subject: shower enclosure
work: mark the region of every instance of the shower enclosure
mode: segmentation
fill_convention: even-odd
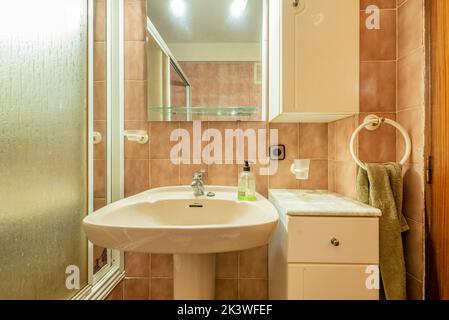
[[[121,41],[123,22],[123,0],[7,0],[0,3],[0,253],[0,299],[65,299],[102,298],[123,276],[120,253],[102,248],[100,260],[95,264],[95,251],[82,230],[82,219],[94,209],[95,177],[102,176],[105,204],[119,199],[122,195],[122,143],[121,113],[123,97],[120,78],[123,74]],[[103,149],[94,149],[101,128]],[[104,173],[96,173],[97,165]],[[103,19],[97,14],[103,9]],[[103,158],[94,160],[101,153]],[[98,38],[104,32],[104,38]]]

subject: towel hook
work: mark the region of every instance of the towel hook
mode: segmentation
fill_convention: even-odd
[[[370,115],[364,119],[364,122],[356,129],[352,135],[350,142],[350,152],[352,157],[357,164],[363,169],[367,170],[367,166],[356,156],[356,152],[354,148],[356,139],[359,133],[364,129],[372,131],[377,129],[384,123],[388,124],[396,128],[402,135],[404,139],[405,143],[405,154],[399,164],[404,165],[408,160],[410,156],[411,152],[411,141],[406,129],[398,123],[390,119],[386,118],[379,117],[375,115]]]

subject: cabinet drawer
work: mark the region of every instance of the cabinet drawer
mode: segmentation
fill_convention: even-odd
[[[378,285],[379,274],[373,274],[367,265],[312,265],[288,264],[288,291],[287,295],[289,300],[379,300],[379,290],[376,288],[371,288],[372,283],[370,277],[376,277]]]
[[[344,218],[340,217],[336,218],[328,217],[288,217],[288,262],[307,263],[351,263],[378,264],[379,258],[379,247],[378,218]]]

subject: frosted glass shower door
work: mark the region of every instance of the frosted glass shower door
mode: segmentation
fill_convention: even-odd
[[[87,137],[88,129],[87,88],[87,45],[88,41],[87,24],[88,0],[5,0],[0,2],[0,299],[66,299],[71,297],[87,284],[88,276],[87,263],[87,241],[81,223],[88,210],[88,194]],[[66,280],[71,274],[71,280],[67,289]]]

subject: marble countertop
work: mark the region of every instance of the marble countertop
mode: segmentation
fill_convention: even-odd
[[[333,216],[356,217],[380,217],[382,212],[378,209],[335,193],[330,192],[326,190],[305,190],[269,189],[269,200],[273,203],[280,213],[286,214],[292,216]]]

